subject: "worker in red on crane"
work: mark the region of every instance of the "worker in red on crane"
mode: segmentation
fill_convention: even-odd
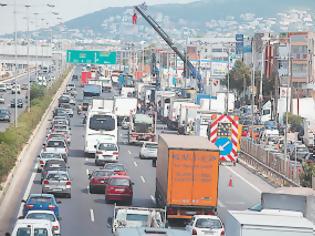
[[[132,23],[135,24],[137,23],[137,15],[135,12],[132,17]]]

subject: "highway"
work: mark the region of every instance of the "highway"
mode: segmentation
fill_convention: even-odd
[[[0,108],[9,108],[11,112],[11,121],[10,123],[4,122],[0,122],[0,132],[4,132],[10,124],[11,123],[12,125],[15,121],[15,108],[11,108],[10,105],[11,100],[14,99],[15,99],[15,94],[12,94],[10,89],[5,92],[0,92],[0,96],[1,96],[5,99],[5,103],[4,104],[0,104]],[[29,90],[21,90],[21,94],[17,94],[17,99],[21,98],[22,100],[23,98],[23,108],[18,108],[18,116],[26,109],[28,104],[26,103],[25,96],[27,95],[28,91]],[[24,83],[28,83],[28,74],[23,74],[17,78],[17,83],[21,85]],[[0,82],[2,83],[11,83],[15,80],[13,79],[8,79],[10,80],[2,81]],[[31,75],[31,79],[35,79],[35,74],[34,71]]]
[[[71,121],[72,135],[72,142],[70,146],[70,155],[69,159],[70,171],[73,183],[72,186],[72,199],[61,198],[61,227],[62,235],[72,236],[77,235],[85,236],[90,235],[97,236],[112,235],[110,230],[107,226],[107,218],[113,216],[113,205],[105,204],[104,194],[89,194],[88,187],[88,174],[99,167],[94,166],[94,159],[85,157],[83,150],[84,146],[84,135],[85,131],[82,121],[84,116],[75,114]],[[239,165],[235,166],[220,166],[219,195],[219,214],[224,222],[224,217],[226,209],[245,209],[259,201],[261,191],[269,190],[273,188],[258,177]],[[155,193],[155,169],[151,165],[151,160],[139,160],[139,146],[131,146],[126,144],[127,139],[125,130],[119,129],[119,162],[125,165],[131,178],[135,182],[133,206],[151,207],[155,207],[154,191]],[[0,222],[0,235],[12,229],[17,218],[20,214],[22,198],[30,193],[41,193],[40,175],[36,173],[35,167],[36,163],[33,163],[34,168],[25,173],[24,183],[20,183],[16,198],[12,204],[4,207],[5,212],[5,220]],[[103,98],[112,98],[114,93],[103,93]],[[42,140],[37,140],[38,144],[36,152],[40,153]],[[82,89],[78,86],[78,100],[82,99]],[[164,125],[160,124],[159,131],[165,130]],[[232,182],[232,186],[228,184]]]

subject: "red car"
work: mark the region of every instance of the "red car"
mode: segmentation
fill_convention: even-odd
[[[127,171],[123,164],[111,163],[106,163],[104,166],[104,170],[109,170],[113,172],[115,173],[113,174],[120,175],[127,175]]]
[[[100,169],[102,170],[96,170],[91,173],[93,174],[89,174],[89,181],[90,179],[89,186],[89,190],[91,194],[96,193],[104,193],[105,191],[105,186],[109,178],[113,173],[112,171],[108,170],[104,170]]]
[[[105,190],[105,199],[106,203],[110,203],[112,201],[120,201],[128,203],[130,205],[132,204],[133,194],[133,187],[134,183],[131,180],[129,176],[116,175],[109,177]]]

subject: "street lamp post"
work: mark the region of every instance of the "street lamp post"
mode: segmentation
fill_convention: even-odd
[[[31,98],[30,100],[31,92],[31,82],[30,65],[30,37],[29,18],[29,7],[30,9],[31,5],[25,5],[27,12],[27,61],[28,67],[27,65],[28,71],[28,112],[31,112]]]
[[[15,96],[15,127],[19,126],[18,125],[18,118],[17,101],[17,5],[16,0],[14,2],[14,48],[15,54],[14,59],[15,63],[14,76],[15,86],[14,84]]]

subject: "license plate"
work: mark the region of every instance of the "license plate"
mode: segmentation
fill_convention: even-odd
[[[104,181],[100,181],[101,184],[102,182],[102,184],[106,182]]]
[[[191,215],[196,215],[196,212],[194,211],[186,211],[186,214]]]
[[[114,191],[119,192],[124,192],[124,189],[117,189]]]
[[[55,188],[51,190],[54,192],[59,192],[63,190],[64,189],[59,188]]]
[[[214,233],[214,231],[210,230],[208,231],[201,231],[205,234],[213,235]]]

